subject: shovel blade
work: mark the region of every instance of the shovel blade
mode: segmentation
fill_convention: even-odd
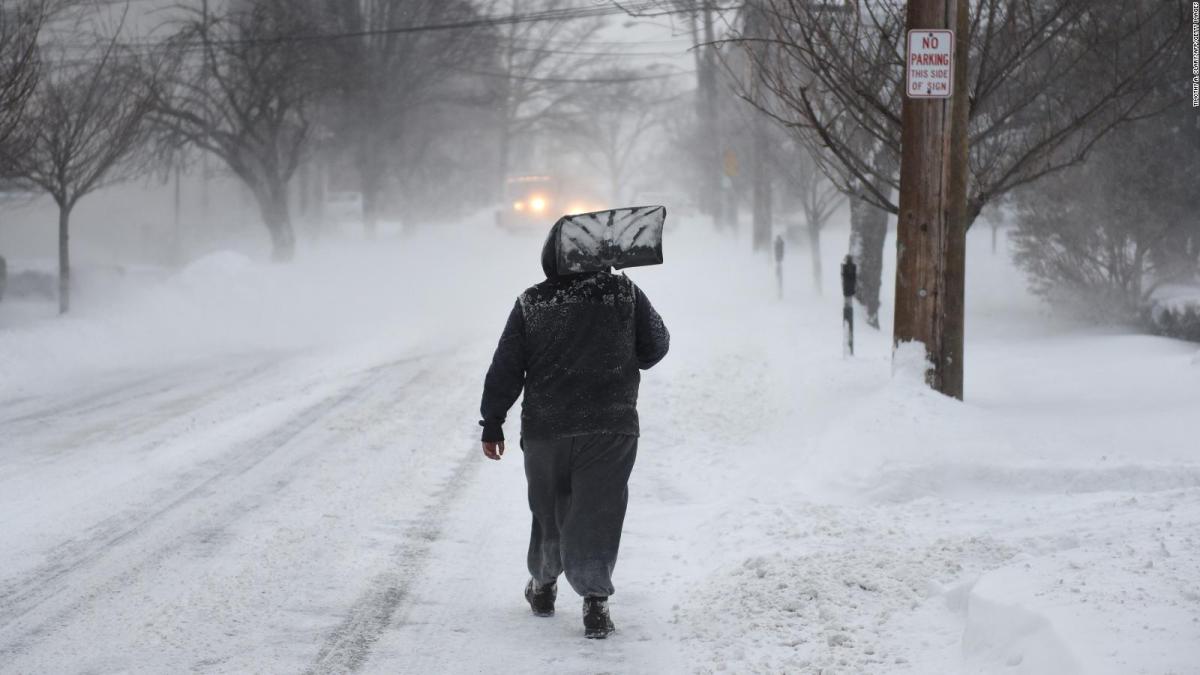
[[[567,216],[560,220],[558,252],[558,270],[560,274],[569,274],[661,264],[663,260],[662,235],[666,211],[664,206],[640,206]]]

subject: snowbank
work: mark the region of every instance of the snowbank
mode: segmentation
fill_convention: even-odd
[[[7,393],[51,390],[64,381],[197,362],[215,361],[230,355],[301,352],[316,349],[371,352],[406,345],[460,344],[483,336],[485,323],[463,307],[486,304],[503,313],[531,275],[515,275],[510,279],[484,278],[471,261],[486,256],[510,256],[533,261],[525,271],[536,271],[537,242],[528,238],[498,237],[487,229],[464,226],[405,239],[398,238],[367,243],[328,243],[315,250],[302,250],[294,264],[272,265],[229,250],[210,254],[173,273],[126,274],[114,283],[93,283],[81,278],[72,313],[60,319],[49,302],[40,307],[0,305],[0,382]],[[447,238],[455,241],[454,249],[446,248]]]
[[[1102,333],[1048,317],[1005,260],[991,257],[975,237],[969,267],[966,403],[954,402],[923,387],[924,355],[913,345],[901,346],[894,359],[888,334],[860,327],[857,357],[843,361],[839,351],[838,298],[815,297],[800,284],[807,270],[793,267],[782,314],[748,278],[710,271],[691,308],[667,301],[674,339],[701,342],[674,350],[661,377],[648,377],[644,390],[643,437],[662,440],[661,452],[685,453],[692,469],[672,474],[674,488],[645,488],[687,508],[687,551],[675,571],[686,594],[674,612],[697,672],[912,673],[949,672],[1042,674],[1187,672],[1200,657],[1200,603],[1185,570],[1200,569],[1200,458],[1195,451],[1194,411],[1200,408],[1200,375],[1191,345],[1155,337]],[[719,305],[717,287],[743,298],[737,307]],[[688,419],[685,436],[665,420]]]

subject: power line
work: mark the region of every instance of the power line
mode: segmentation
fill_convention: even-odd
[[[581,78],[522,75],[460,67],[449,66],[448,69],[470,74],[486,77],[492,77],[553,84],[620,84],[641,81],[659,80],[688,75],[694,75],[694,71],[679,71],[667,73],[613,77],[585,77]]]
[[[532,37],[519,37],[499,36],[503,39],[513,42],[534,42],[540,44],[584,44],[592,46],[623,47],[632,47],[654,45],[662,45],[693,44],[690,36],[678,36],[673,38],[660,40],[600,40],[588,38],[578,40],[574,39],[563,39]]]
[[[229,39],[212,39],[206,43],[201,41],[174,42],[169,45],[175,49],[189,49],[204,48],[208,45],[228,46],[298,42],[322,42],[380,36],[427,32],[464,30],[518,24],[569,21],[591,18],[598,18],[627,13],[623,8],[607,6],[574,7],[546,10],[517,15],[482,17],[407,26],[397,26],[373,29]],[[128,46],[156,48],[166,47],[169,43],[162,41],[129,43]],[[655,0],[641,0],[633,5],[646,10],[655,5]],[[123,2],[126,0],[97,0],[101,2]]]
[[[638,10],[658,7],[656,0],[640,0],[622,7],[614,5],[558,8],[515,15],[482,17],[444,22],[353,31],[268,36],[264,37],[200,41],[182,41],[164,40],[123,42],[121,46],[148,55],[161,51],[192,51],[204,49],[210,46],[227,46],[286,43],[291,42],[323,42],[388,35],[441,31],[463,30],[506,25],[546,22],[559,22],[626,14],[631,9]],[[562,44],[615,47],[652,44],[677,44],[680,40],[638,42],[581,40],[571,41],[539,40],[535,38],[511,38],[507,36],[496,36],[511,43],[513,49],[537,53],[622,58],[669,57],[684,55],[688,50],[677,52],[583,51],[569,48],[557,49],[543,45],[558,43]],[[550,82],[604,82],[591,78],[538,78],[530,77],[526,79]],[[149,0],[91,0],[89,4],[111,6],[128,2],[143,2]],[[648,75],[638,79],[657,79],[679,75],[683,72],[661,75]],[[506,74],[480,71],[483,76],[511,77]],[[59,43],[63,47],[87,47],[80,44]],[[518,41],[537,46],[515,46]],[[83,63],[85,59],[73,62]]]
[[[570,56],[583,56],[603,58],[669,58],[685,56],[694,48],[690,43],[685,47],[677,51],[618,51],[612,50],[592,51],[581,49],[558,48],[520,45],[514,43],[505,48],[518,52]],[[151,54],[158,50],[164,50],[168,48],[166,43],[160,42],[125,42],[121,45],[126,48],[138,50],[144,54]],[[582,41],[576,44],[584,46],[600,45],[605,43],[591,43]],[[636,47],[639,43],[628,42],[624,44]],[[192,51],[196,48],[190,45],[184,51]],[[67,47],[73,46],[66,44],[60,44]]]

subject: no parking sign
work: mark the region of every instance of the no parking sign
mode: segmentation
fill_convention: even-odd
[[[911,98],[949,98],[953,92],[953,76],[954,32],[950,30],[909,30],[908,35],[908,45],[906,63],[906,93]]]

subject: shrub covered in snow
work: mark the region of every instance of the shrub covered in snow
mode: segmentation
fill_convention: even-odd
[[[1155,294],[1145,306],[1142,312],[1142,320],[1151,332],[1160,335],[1200,342],[1200,287],[1185,287],[1175,286]]]

